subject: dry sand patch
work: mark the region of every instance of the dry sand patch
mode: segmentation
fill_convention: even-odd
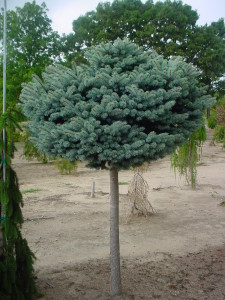
[[[225,151],[219,146],[210,146],[208,141],[204,144],[202,160],[198,168],[198,185],[196,191],[191,190],[185,183],[183,179],[176,178],[170,168],[170,162],[168,157],[151,164],[148,171],[144,175],[150,187],[149,198],[157,213],[149,218],[134,217],[127,223],[128,200],[127,195],[128,185],[120,185],[120,223],[121,263],[125,299],[213,299],[220,300],[225,299],[224,277],[225,273],[225,207],[219,205],[225,198]],[[77,172],[72,175],[60,175],[53,163],[45,165],[37,162],[28,162],[21,157],[21,148],[19,144],[13,165],[18,175],[21,189],[24,193],[24,205],[23,212],[25,221],[23,227],[23,233],[37,258],[35,267],[41,292],[45,294],[44,299],[109,299],[109,176],[108,171],[102,170],[98,171],[85,168],[84,163],[80,163]],[[119,182],[130,182],[133,175],[133,171],[121,171],[119,175]],[[92,182],[95,181],[96,189],[95,198],[90,197]]]

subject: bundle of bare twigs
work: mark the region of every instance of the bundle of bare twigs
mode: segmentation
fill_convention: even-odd
[[[147,181],[144,179],[143,174],[143,168],[138,168],[140,169],[135,169],[135,173],[133,178],[130,184],[128,189],[128,193],[130,208],[130,214],[137,215],[141,215],[148,216],[151,214],[156,212],[155,210],[148,199],[148,193],[149,187]]]

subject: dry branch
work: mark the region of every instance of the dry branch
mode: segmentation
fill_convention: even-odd
[[[148,184],[144,178],[143,177],[142,170],[138,169],[140,170],[137,170],[130,184],[128,189],[128,193],[130,208],[130,214],[135,215],[142,215],[147,216],[151,214],[156,212],[155,210],[148,199],[148,192],[149,188]]]

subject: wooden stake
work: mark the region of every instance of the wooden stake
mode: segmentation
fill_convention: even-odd
[[[94,198],[95,196],[95,180],[94,182],[93,180],[92,185],[91,198]]]

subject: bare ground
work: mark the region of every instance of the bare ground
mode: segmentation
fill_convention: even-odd
[[[168,300],[172,299],[221,300],[225,298],[225,207],[219,204],[225,200],[225,151],[219,146],[211,146],[208,139],[203,148],[203,156],[198,168],[198,185],[195,191],[191,190],[182,179],[176,178],[170,168],[169,157],[153,163],[144,175],[150,187],[149,198],[157,213],[148,218],[140,217],[133,217],[127,220],[128,202],[127,192],[128,184],[120,185],[120,224],[121,268],[124,294],[122,299],[159,299]],[[44,299],[64,300],[83,299],[110,299],[109,238],[109,175],[107,171],[98,171],[85,168],[84,162],[80,164],[76,173],[72,175],[61,175],[53,163],[45,165],[34,161],[29,163],[21,157],[21,148],[19,144],[17,153],[13,163],[19,177],[20,187],[24,197],[24,205],[23,212],[25,221],[23,227],[23,233],[37,258],[35,265],[38,287]],[[129,183],[133,175],[133,171],[121,171],[119,177],[119,182]],[[96,187],[95,198],[90,197],[91,187],[94,180]]]

